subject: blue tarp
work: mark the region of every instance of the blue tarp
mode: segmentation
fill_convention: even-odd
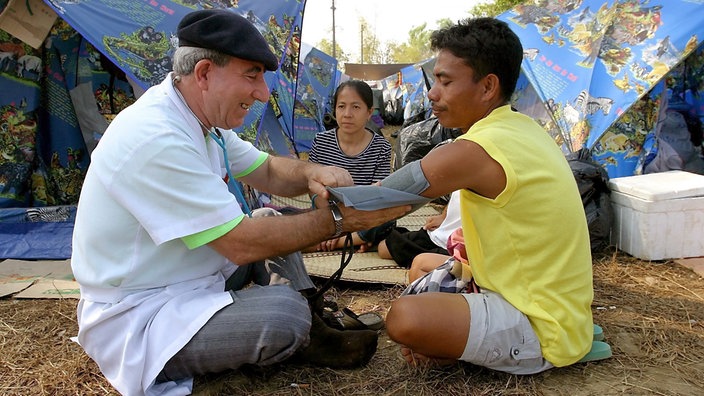
[[[576,2],[525,2],[502,14],[498,18],[507,22],[520,38],[524,48],[524,58],[522,69],[539,99],[543,103],[552,119],[551,132],[567,154],[583,147],[599,151],[596,158],[607,170],[610,177],[632,175],[636,172],[642,147],[647,135],[654,133],[654,122],[648,122],[653,106],[659,103],[663,87],[655,87],[670,71],[693,53],[704,35],[704,2],[684,0],[652,1],[630,0],[585,0]],[[624,117],[632,106],[643,99],[637,111],[644,114]],[[623,124],[626,119],[634,122],[629,125]],[[690,88],[697,90],[701,85],[696,84]]]
[[[269,103],[254,105],[241,128],[236,131],[265,151],[282,155],[295,155],[294,136],[294,105],[299,63],[300,31],[305,0],[241,0],[237,2],[214,0],[183,1],[175,0],[108,0],[74,1],[44,0],[60,15],[43,47],[35,50],[1,30],[0,35],[3,56],[0,60],[0,221],[0,258],[67,258],[70,254],[70,236],[72,232],[72,218],[62,221],[19,221],[25,208],[52,208],[76,205],[90,157],[84,136],[93,134],[98,137],[102,131],[82,131],[72,95],[89,83],[101,114],[114,115],[134,100],[130,85],[105,69],[101,63],[101,54],[143,89],[159,83],[171,69],[170,58],[177,43],[175,36],[177,24],[185,14],[197,9],[226,8],[247,17],[263,34],[274,53],[280,56],[280,70],[265,75],[272,93]]]
[[[310,151],[315,134],[325,129],[324,124],[324,117],[326,113],[332,113],[332,99],[335,89],[339,85],[341,74],[337,69],[337,60],[317,49],[304,44],[301,49],[298,81],[294,115],[294,138],[298,152],[306,152]]]
[[[256,144],[260,138],[264,143],[261,148],[279,147],[276,153],[287,155],[292,152],[291,147],[293,100],[294,90],[290,87],[295,84],[302,17],[302,12],[305,2],[289,0],[280,0],[263,2],[254,0],[241,0],[235,3],[214,0],[189,2],[165,0],[95,0],[87,2],[55,1],[48,2],[61,17],[71,24],[77,31],[145,89],[162,81],[171,68],[171,57],[177,46],[176,27],[183,16],[197,9],[216,8],[225,8],[246,18],[255,25],[267,40],[272,50],[280,59],[280,69],[274,72],[267,72],[266,78],[272,93],[269,103],[253,106],[243,125],[235,130],[243,136],[249,137]],[[281,124],[279,128],[262,128],[261,121],[269,106],[275,107],[275,113]]]
[[[75,206],[58,206],[42,208],[17,208],[0,210],[0,258],[43,259],[68,259],[71,255],[71,242],[76,210]]]

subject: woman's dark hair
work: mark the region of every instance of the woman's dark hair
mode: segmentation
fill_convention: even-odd
[[[370,86],[365,82],[361,80],[357,80],[351,79],[340,84],[337,88],[334,95],[333,105],[333,109],[337,107],[337,102],[339,94],[344,87],[349,87],[355,90],[356,92],[362,99],[369,109],[373,108],[373,92]]]
[[[520,68],[523,57],[523,49],[518,37],[505,22],[492,18],[471,18],[460,21],[454,25],[433,32],[431,36],[431,49],[436,50],[447,50],[455,56],[462,59],[475,72],[475,82],[489,74],[493,74],[498,77],[504,99],[509,101],[515,89],[520,72]]]

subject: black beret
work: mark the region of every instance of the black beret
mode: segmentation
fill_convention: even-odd
[[[273,71],[278,68],[278,59],[271,51],[268,44],[255,26],[243,17],[231,11],[223,9],[209,9],[192,12],[184,16],[177,27],[177,35],[179,39],[179,46],[189,46],[210,49],[239,58],[262,63],[267,70]]]

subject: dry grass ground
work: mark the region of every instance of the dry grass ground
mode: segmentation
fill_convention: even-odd
[[[378,351],[368,366],[357,370],[336,370],[290,365],[261,368],[245,368],[239,371],[196,378],[194,394],[201,395],[697,395],[704,394],[704,280],[690,270],[671,262],[659,263],[644,262],[618,252],[608,253],[594,260],[595,297],[593,307],[594,320],[604,328],[606,339],[613,348],[613,357],[601,362],[578,364],[565,368],[554,369],[542,374],[522,377],[493,372],[470,365],[460,364],[442,369],[409,369],[398,356],[398,348],[382,330]],[[3,298],[0,302],[0,395],[112,395],[116,393],[102,376],[97,367],[69,337],[76,334],[75,300],[26,300]],[[373,287],[339,283],[331,292],[341,302],[348,305],[356,312],[375,311],[385,315],[391,301],[401,293],[401,287]]]

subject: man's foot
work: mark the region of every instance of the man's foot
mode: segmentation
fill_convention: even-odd
[[[365,242],[359,245],[359,249],[356,251],[359,253],[363,253],[370,252],[374,251],[374,246],[372,243],[368,242]]]
[[[442,367],[451,365],[456,363],[458,361],[455,359],[449,359],[431,358],[419,353],[412,351],[409,347],[402,346],[400,350],[402,356],[406,362],[408,364],[415,367]]]
[[[294,361],[333,368],[354,368],[363,366],[369,362],[376,351],[378,336],[377,331],[367,330],[348,330],[342,331],[328,327],[319,316],[314,313],[312,319],[312,323],[310,335],[310,345],[296,352],[293,358]]]

